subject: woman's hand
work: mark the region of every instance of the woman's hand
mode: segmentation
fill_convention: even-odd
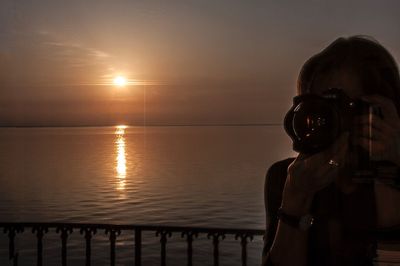
[[[353,141],[364,149],[370,152],[370,157],[375,160],[388,160],[400,166],[400,119],[398,115],[397,110],[393,102],[389,99],[380,95],[370,95],[362,97],[362,99],[375,106],[377,106],[381,108],[383,119],[377,115],[365,115],[360,118],[359,126],[361,127],[361,133],[355,136]]]
[[[325,187],[332,183],[346,164],[346,155],[348,148],[348,141],[349,133],[345,132],[326,150],[310,156],[306,156],[303,154],[299,154],[298,156],[288,168],[288,176],[285,185],[282,204],[282,208],[289,212],[300,214],[306,212],[310,204],[315,193]]]

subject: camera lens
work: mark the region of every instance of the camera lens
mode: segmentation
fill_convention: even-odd
[[[294,149],[301,152],[314,153],[322,150],[328,146],[334,141],[338,134],[339,122],[338,115],[335,109],[330,105],[320,101],[314,100],[310,101],[304,101],[298,104],[294,109],[289,119],[285,121],[285,127],[294,141]]]

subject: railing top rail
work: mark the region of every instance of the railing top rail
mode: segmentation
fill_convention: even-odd
[[[189,231],[201,233],[211,233],[216,232],[220,233],[229,234],[246,233],[254,235],[264,235],[265,230],[259,229],[233,228],[202,227],[184,226],[153,225],[133,224],[115,224],[93,223],[75,223],[53,222],[0,222],[0,228],[9,227],[21,226],[22,227],[35,227],[40,226],[49,228],[66,227],[81,229],[83,228],[92,227],[99,229],[111,229],[128,230],[132,230],[139,229],[143,231],[155,231],[163,229],[172,232],[178,232]]]

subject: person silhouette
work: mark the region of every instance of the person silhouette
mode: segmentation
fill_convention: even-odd
[[[354,151],[360,149],[369,152],[370,157],[389,162],[396,167],[400,167],[400,80],[398,67],[392,55],[377,41],[367,36],[352,36],[347,38],[338,38],[326,48],[306,61],[299,74],[297,86],[298,96],[311,95],[323,96],[329,88],[339,88],[349,97],[378,107],[382,114],[357,114],[351,129],[345,130],[335,138],[334,142],[322,150],[314,153],[299,152],[298,156],[274,163],[268,170],[265,183],[266,232],[262,257],[262,266],[281,265],[353,265],[372,265],[376,254],[378,240],[375,232],[385,229],[387,231],[400,225],[400,192],[398,187],[380,181],[379,176],[368,180],[371,182],[356,182],[352,170],[356,156]]]

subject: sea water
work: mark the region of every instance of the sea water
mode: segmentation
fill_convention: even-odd
[[[291,150],[291,143],[281,126],[156,126],[138,127],[117,126],[113,127],[0,128],[0,222],[67,222],[90,223],[140,224],[265,229],[265,217],[263,188],[266,170],[273,162],[295,155]],[[27,230],[16,239],[16,248],[19,254],[19,265],[36,265],[36,238]],[[167,265],[186,265],[186,242],[177,234],[167,241]],[[92,265],[109,265],[109,241],[104,232],[97,232],[92,241]],[[60,235],[50,231],[44,238],[44,265],[60,265]],[[133,265],[134,253],[133,234],[123,233],[117,240],[117,265]],[[143,235],[143,265],[159,265],[160,253],[159,239],[151,232]],[[240,265],[240,242],[226,238],[220,245],[220,265]],[[68,265],[84,265],[84,238],[75,231],[68,239]],[[194,265],[212,265],[212,243],[204,237],[194,240]],[[248,265],[260,265],[262,240],[260,236],[248,245]],[[0,265],[12,265],[8,260],[8,240],[5,234],[0,234]]]

